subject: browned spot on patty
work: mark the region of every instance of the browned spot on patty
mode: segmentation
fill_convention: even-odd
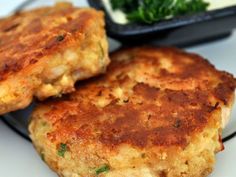
[[[146,99],[154,99],[158,96],[159,88],[151,87],[147,85],[142,83],[138,83],[133,89],[134,90],[134,94],[141,95]]]

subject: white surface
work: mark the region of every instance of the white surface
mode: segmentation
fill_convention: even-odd
[[[210,3],[209,10],[219,9],[222,8],[231,6],[236,5],[236,0],[205,0]]]
[[[0,0],[0,16],[4,16],[7,15],[10,11],[11,13],[13,9],[19,4],[25,1],[26,0]]]
[[[113,10],[112,6],[111,5],[110,0],[102,0],[103,3],[106,10],[114,22],[118,23],[119,24],[127,24],[129,22],[127,18],[126,19],[126,14],[121,10]]]
[[[36,153],[31,144],[19,136],[5,125],[1,120],[0,123],[0,177],[56,177],[56,175],[42,162],[40,158]],[[200,54],[209,59],[218,69],[222,69],[230,72],[236,75],[236,32],[234,35],[227,39],[204,45],[197,47],[186,49],[189,51],[195,52]],[[226,143],[225,144],[225,150],[217,155],[217,161],[215,169],[211,177],[236,177],[236,169],[235,165],[236,155],[236,138]],[[0,15],[4,15],[8,12],[13,9],[13,5],[16,5],[16,2],[20,2],[20,0],[8,1],[0,0]],[[231,127],[236,126],[236,110],[235,107],[233,112],[231,122],[228,128]],[[81,4],[86,5],[85,0],[77,0],[77,4]],[[113,49],[118,45],[111,41],[111,49]],[[38,2],[43,2],[43,0],[38,0]]]

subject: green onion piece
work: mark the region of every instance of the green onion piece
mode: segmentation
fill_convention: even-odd
[[[96,175],[99,175],[101,173],[106,172],[110,170],[110,167],[109,166],[105,164],[106,165],[104,165],[97,169],[96,169],[95,173],[96,171]]]
[[[60,42],[64,40],[65,37],[62,35],[58,35],[56,38],[56,40]]]
[[[40,155],[42,160],[45,161],[45,157],[44,153],[41,153]]]
[[[62,157],[64,157],[64,155],[67,150],[67,145],[62,143],[61,143],[58,150],[57,154]]]

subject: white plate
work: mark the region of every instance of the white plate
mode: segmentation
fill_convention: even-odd
[[[0,150],[0,177],[56,177],[57,175],[50,170],[48,168],[41,160],[30,143],[23,139],[1,122],[0,123],[0,143],[1,141]],[[236,34],[233,34],[230,38],[197,47],[192,48],[188,48],[185,50],[198,53],[207,58],[219,69],[228,71],[236,75]],[[236,153],[236,138],[225,143],[225,150],[217,155],[217,161],[215,169],[211,177],[236,177],[236,169],[235,165]],[[25,126],[26,128],[28,118],[32,108],[30,108],[20,111],[13,113],[7,115],[11,120],[13,124],[17,124],[23,128],[20,128],[26,132],[23,133],[27,134]],[[231,120],[224,132],[224,136],[226,136],[233,132],[236,128],[236,107],[234,107]],[[54,1],[38,0],[29,8],[38,6],[42,4],[53,4]],[[110,39],[110,50],[113,50],[119,46],[120,44]],[[85,0],[74,1],[76,5],[84,6],[88,5]],[[4,1],[4,5],[8,3],[5,0],[0,0],[0,4]],[[1,12],[2,5],[1,4],[0,10]],[[10,11],[13,8],[9,8]],[[4,12],[6,12],[6,8]]]

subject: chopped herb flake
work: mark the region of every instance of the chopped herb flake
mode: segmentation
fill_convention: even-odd
[[[176,120],[174,124],[174,126],[175,128],[179,128],[181,125],[181,120]]]
[[[143,152],[141,155],[142,158],[145,158],[146,156],[145,152],[144,154]]]
[[[64,157],[64,155],[67,150],[67,145],[62,143],[61,143],[59,147],[58,152],[57,152],[59,156]]]
[[[103,48],[101,44],[102,43],[98,43],[100,50],[101,54],[100,52],[101,58],[102,59],[103,59],[105,55],[104,52]]]
[[[108,165],[104,165],[100,167],[101,168],[96,169],[96,175],[99,175],[101,173],[106,172],[110,170],[110,167]]]
[[[56,40],[60,42],[61,41],[63,41],[65,37],[62,35],[60,35],[56,37]]]
[[[48,124],[46,122],[42,122],[42,126],[44,127]]]
[[[39,154],[41,155],[41,158],[44,162],[45,160],[45,158],[44,153]]]

